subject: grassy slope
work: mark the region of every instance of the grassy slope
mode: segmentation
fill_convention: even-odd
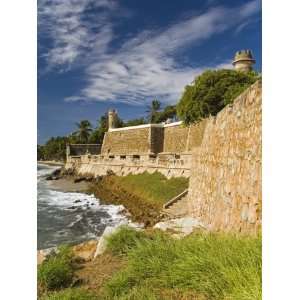
[[[136,245],[127,251],[128,265],[111,280],[106,284],[106,289],[110,298],[125,299],[139,290],[146,291],[154,299],[200,299],[255,300],[261,299],[261,238],[257,238],[224,234],[194,234],[182,240],[175,240],[161,233],[156,233],[147,238],[138,237]],[[119,240],[117,234],[109,244],[112,251],[121,247],[117,241],[122,241],[122,249],[124,249],[124,239]],[[187,294],[193,295],[188,298]]]
[[[47,295],[43,300],[59,299],[88,300],[96,299],[100,300],[117,299],[122,300],[158,299],[169,300],[173,299],[180,300],[257,300],[261,299],[261,238],[223,234],[195,233],[181,240],[172,239],[169,235],[156,231],[137,232],[125,227],[108,239],[108,251],[100,257],[98,261],[91,262],[80,271],[82,282],[79,288],[65,289]],[[91,294],[84,294],[84,290],[89,290]],[[116,266],[110,268],[112,260]],[[116,272],[113,276],[113,268]]]
[[[117,181],[120,186],[133,192],[135,195],[140,197],[146,201],[150,203],[157,204],[161,206],[169,200],[180,193],[188,187],[188,179],[184,178],[174,178],[168,179],[164,176],[158,172],[151,174],[146,172],[138,175],[130,175],[123,177],[117,177]]]
[[[159,173],[150,174],[145,172],[145,173],[137,175],[130,175],[122,177],[116,176],[106,176],[99,182],[93,185],[90,191],[103,202],[117,204],[123,204],[130,212],[134,221],[142,222],[148,225],[154,225],[159,219],[160,211],[162,208],[163,204],[186,189],[188,186],[188,179],[184,178],[175,178],[167,179],[166,177]]]

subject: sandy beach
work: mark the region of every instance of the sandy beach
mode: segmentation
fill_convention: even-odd
[[[64,162],[60,161],[37,161],[38,164],[42,164],[52,166],[64,166]]]
[[[56,180],[52,180],[48,181],[50,189],[63,192],[79,192],[83,193],[88,191],[89,185],[89,183],[85,181],[77,182],[79,183],[74,183],[74,179],[72,178],[63,178]]]

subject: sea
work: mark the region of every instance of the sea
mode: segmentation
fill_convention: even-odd
[[[122,211],[124,211],[124,206],[109,205],[101,204],[101,200],[96,199],[93,195],[75,192],[65,192],[53,190],[46,178],[50,174],[59,167],[38,164],[37,169],[37,231],[38,250],[57,246],[61,244],[77,244],[81,242],[99,237],[107,226],[115,226],[127,220]]]

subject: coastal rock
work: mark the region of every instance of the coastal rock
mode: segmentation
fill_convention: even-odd
[[[199,219],[191,217],[185,217],[181,218],[173,219],[155,224],[153,228],[162,230],[163,231],[168,231],[173,232],[172,236],[179,238],[183,237],[192,233],[194,229],[207,229],[203,225],[199,220]]]
[[[96,249],[98,241],[96,240],[89,240],[91,241],[84,242],[73,247],[72,249],[75,256],[80,258],[86,261],[92,260],[94,256]]]
[[[57,247],[50,247],[52,248],[42,249],[37,251],[37,263],[38,265],[42,263],[48,256],[52,254],[57,253],[58,250]]]
[[[57,180],[61,178],[62,177],[61,173],[61,169],[57,169],[53,171],[50,175],[46,177],[46,180]]]
[[[74,179],[74,183],[78,183],[85,180],[85,177],[77,177]]]
[[[99,238],[96,249],[94,256],[94,258],[95,258],[100,255],[104,253],[107,247],[107,237],[108,237],[114,233],[115,233],[119,230],[120,226],[113,227],[109,226],[107,226],[104,231],[101,237]]]

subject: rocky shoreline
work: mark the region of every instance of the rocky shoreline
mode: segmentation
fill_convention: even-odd
[[[94,178],[88,174],[79,176],[73,171],[67,171],[62,167],[51,174],[47,179],[50,183],[51,188],[64,192],[78,192],[90,194],[92,193],[105,204],[125,205],[123,213],[128,219],[113,227],[107,226],[101,236],[95,239],[89,240],[73,246],[72,247],[74,254],[85,261],[91,261],[99,255],[103,254],[106,248],[106,237],[115,232],[122,226],[128,226],[137,230],[148,229],[156,229],[169,232],[175,238],[180,238],[192,233],[194,229],[205,229],[197,219],[189,217],[167,220],[161,220],[158,210],[151,207],[146,208],[142,200],[121,190],[114,189],[110,181],[112,174],[102,177]],[[37,250],[37,260],[38,264],[42,263],[50,254],[59,250],[57,246],[52,248]]]

